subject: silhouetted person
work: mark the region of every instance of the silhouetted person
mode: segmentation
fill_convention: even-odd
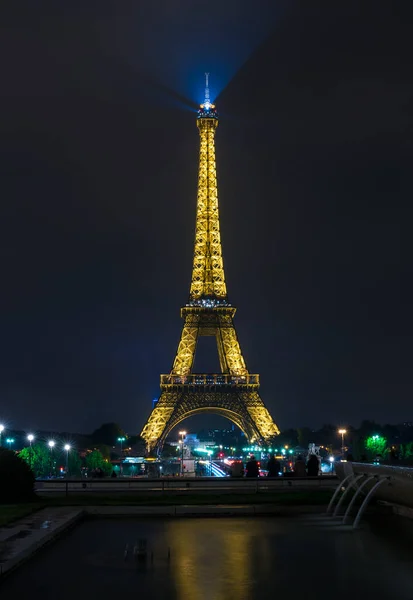
[[[259,476],[259,468],[258,463],[255,458],[255,456],[251,456],[249,461],[247,462],[246,467],[246,477],[251,477],[255,478]]]
[[[309,458],[307,464],[307,470],[308,476],[318,476],[319,472],[319,461],[316,455],[312,454]]]
[[[281,470],[281,466],[279,462],[273,454],[268,461],[267,466],[268,473],[267,477],[278,477]]]
[[[111,476],[111,478],[116,478],[117,476],[116,472],[113,470]]]
[[[302,456],[303,455],[298,455],[294,465],[294,470],[295,476],[300,477],[306,477],[307,474],[306,469],[305,462]]]
[[[351,453],[347,453],[347,457],[346,458],[348,462],[353,462],[354,460],[354,458],[352,454]]]

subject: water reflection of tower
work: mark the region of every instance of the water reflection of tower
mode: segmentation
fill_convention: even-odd
[[[166,533],[172,549],[172,556],[179,560],[179,567],[173,570],[177,600],[184,600],[188,599],[205,600],[212,598],[219,600],[251,598],[251,588],[254,578],[250,565],[250,558],[253,553],[252,549],[255,536],[251,536],[251,525],[237,520],[225,520],[225,527],[214,527],[207,521],[197,520],[196,524],[183,520],[167,522]],[[255,534],[256,524],[253,529]]]

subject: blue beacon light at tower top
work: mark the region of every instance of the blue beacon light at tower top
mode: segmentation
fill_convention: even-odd
[[[209,76],[209,73],[205,73],[206,82],[205,91],[205,98],[204,103],[200,105],[200,108],[198,112],[198,118],[217,118],[217,112],[215,109],[215,105],[211,103],[210,99],[209,90],[209,84],[208,80]]]

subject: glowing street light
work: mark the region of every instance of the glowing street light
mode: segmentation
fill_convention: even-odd
[[[66,478],[68,475],[68,460],[69,452],[71,448],[72,447],[68,444],[66,444],[64,445],[64,449],[66,452]]]
[[[183,476],[183,468],[184,450],[184,437],[186,436],[187,432],[185,431],[180,431],[179,434],[179,436],[180,434],[182,439],[180,440],[181,446],[181,476]]]
[[[32,470],[33,466],[33,456],[32,443],[34,439],[34,435],[32,434],[30,434],[26,436],[28,440],[30,445],[30,467]]]
[[[7,437],[6,442],[9,446],[9,450],[11,450],[11,446],[14,442],[15,440],[12,438],[8,438]]]
[[[338,432],[342,437],[342,457],[344,460],[344,436],[347,432],[347,430],[342,428],[343,429],[339,429]]]
[[[48,445],[50,449],[50,477],[52,477],[54,469],[53,466],[53,449],[55,445],[55,441],[53,440],[49,440]]]
[[[122,461],[123,457],[122,452],[123,452],[122,445],[125,440],[126,442],[126,438],[123,436],[117,438],[117,441],[120,442],[121,459],[120,460],[120,474],[122,477],[123,471],[123,466]]]
[[[0,424],[0,448],[2,445],[2,432],[3,432],[5,428],[3,424]]]

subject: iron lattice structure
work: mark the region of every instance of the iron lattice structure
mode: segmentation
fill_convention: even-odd
[[[199,413],[208,412],[224,416],[236,424],[245,434],[250,442],[261,443],[270,441],[279,432],[259,394],[259,376],[248,372],[240,347],[233,321],[236,310],[228,301],[223,262],[220,232],[215,153],[215,133],[218,122],[218,116],[214,105],[209,101],[208,76],[205,99],[198,112],[197,124],[200,136],[199,171],[193,269],[188,303],[181,310],[181,317],[185,320],[175,359],[170,373],[161,375],[161,395],[141,433],[147,445],[148,452],[160,450],[169,432],[185,418]],[[221,373],[213,374],[193,374],[194,359],[199,336],[215,336],[217,344]]]

